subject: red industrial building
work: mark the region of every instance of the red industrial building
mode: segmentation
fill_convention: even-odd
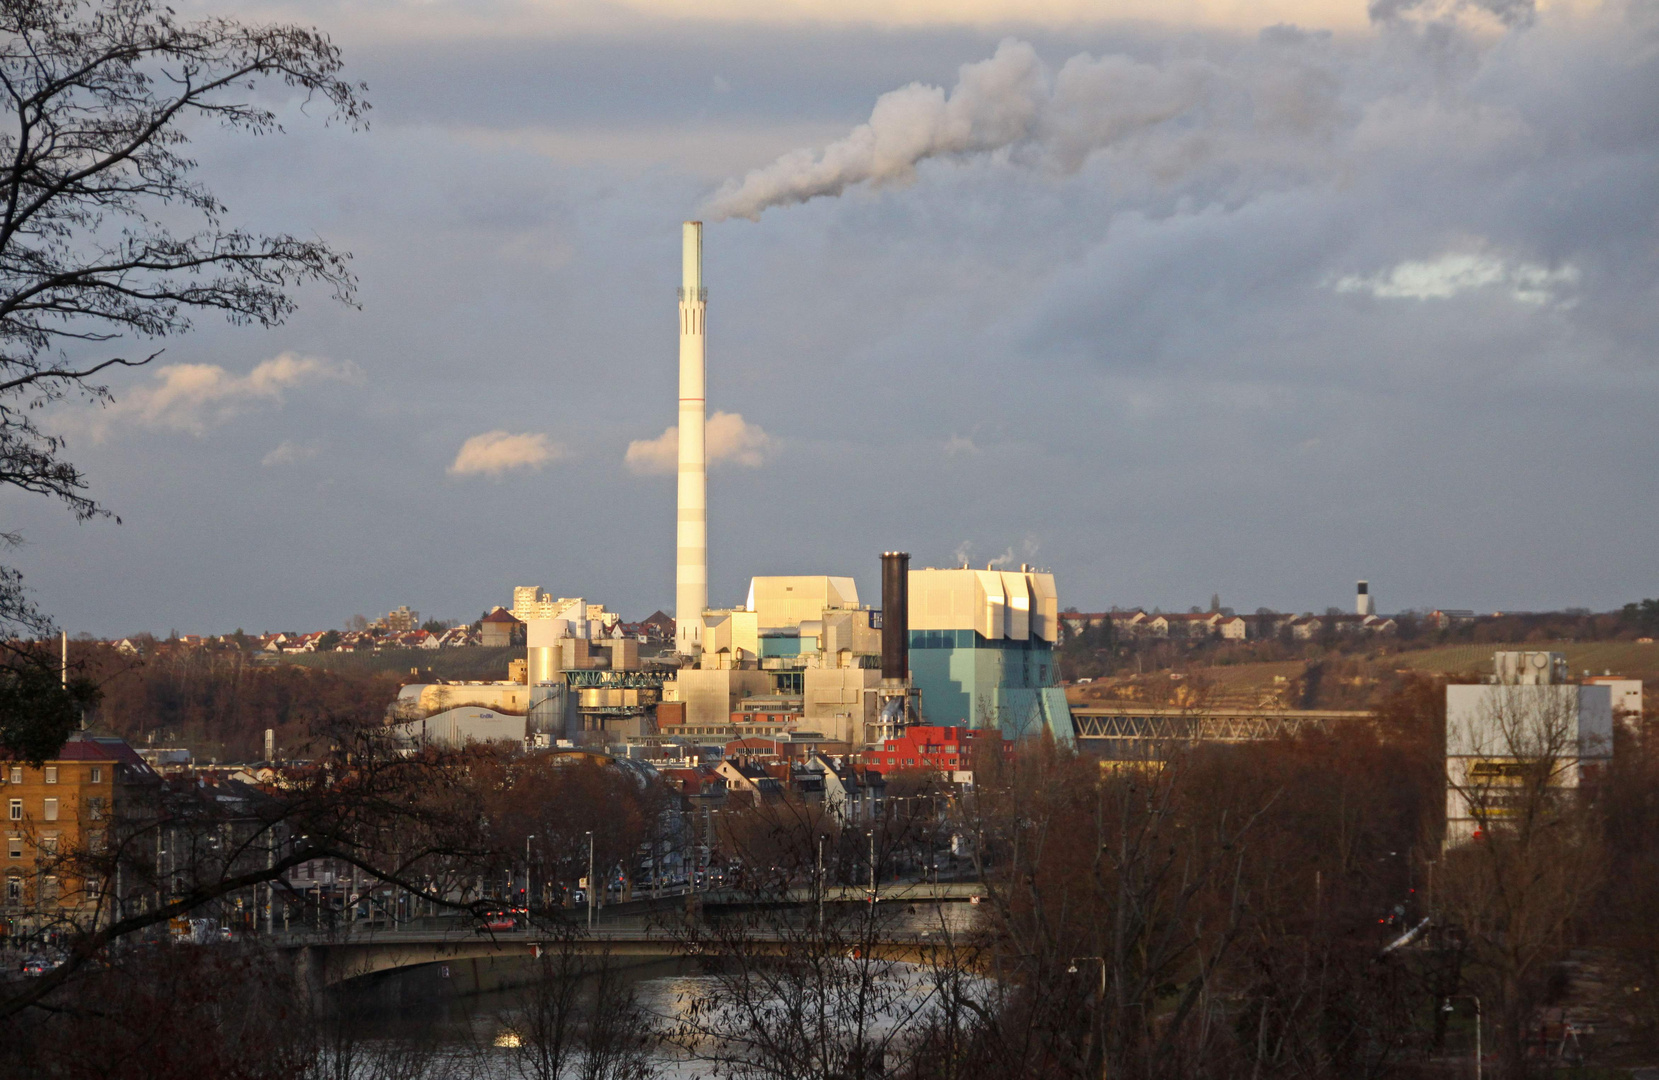
[[[863,763],[869,767],[886,772],[908,769],[919,769],[950,772],[970,769],[974,745],[983,740],[1000,740],[1004,754],[1012,753],[1012,743],[995,730],[977,730],[959,726],[933,726],[919,725],[906,728],[899,737],[885,741],[882,749],[869,751],[863,755]]]

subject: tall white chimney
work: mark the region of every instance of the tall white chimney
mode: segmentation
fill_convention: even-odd
[[[705,423],[705,336],[706,292],[702,280],[702,222],[683,223],[683,279],[679,294],[680,337],[679,446],[676,578],[676,648],[681,655],[697,655],[701,649],[703,614],[707,606],[707,525]]]

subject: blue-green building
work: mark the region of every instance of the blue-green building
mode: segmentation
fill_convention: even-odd
[[[1019,571],[913,570],[909,573],[909,662],[912,684],[921,691],[921,709],[926,723],[945,726],[958,724],[980,729],[999,728],[1008,738],[1036,737],[1047,731],[1059,742],[1072,744],[1074,735],[1070,712],[1058,679],[1055,649],[1059,631],[1057,598],[1051,575],[1023,568]]]

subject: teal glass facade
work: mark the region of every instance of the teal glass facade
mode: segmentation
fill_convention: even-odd
[[[937,726],[962,725],[979,729],[999,728],[1006,738],[1016,739],[1050,732],[1058,743],[1074,744],[1074,731],[1064,692],[1060,687],[1053,647],[1041,638],[1024,641],[986,638],[971,630],[911,630],[910,635],[910,666],[913,682],[921,691],[921,705],[926,722]]]

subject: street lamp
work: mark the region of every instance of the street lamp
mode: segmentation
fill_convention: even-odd
[[[1476,1031],[1475,1052],[1476,1080],[1482,1080],[1482,1012],[1480,1000],[1476,995],[1454,995],[1443,1000],[1442,1011],[1446,1013],[1453,1013],[1452,1002],[1455,998],[1464,998],[1473,1002],[1475,1007]]]
[[[873,906],[878,901],[876,859],[876,832],[872,828],[869,832],[869,848],[870,902]]]
[[[1066,970],[1067,974],[1078,974],[1080,970],[1078,966],[1079,962],[1097,962],[1100,966],[1100,996],[1099,1000],[1100,1006],[1104,1008],[1104,1003],[1106,988],[1106,959],[1101,956],[1072,957]]]
[[[531,905],[530,887],[532,875],[531,870],[531,841],[535,838],[535,834],[527,834],[525,843],[526,850],[525,888],[524,892],[525,902],[526,923],[528,927],[528,918]]]
[[[1097,998],[1096,1015],[1100,1017],[1103,1029],[1101,1037],[1102,1077],[1105,1078],[1107,1067],[1104,1025],[1105,1021],[1106,1005],[1107,969],[1106,958],[1102,956],[1085,956],[1081,957],[1072,957],[1066,970],[1068,974],[1079,974],[1079,962],[1095,962],[1099,964],[1100,974],[1099,997]]]
[[[817,838],[817,929],[821,935],[824,927],[824,885],[823,848],[824,836],[821,832]]]
[[[586,832],[589,842],[589,858],[587,882],[588,886],[587,901],[587,921],[589,932],[593,929],[594,909],[594,833],[590,830]]]

